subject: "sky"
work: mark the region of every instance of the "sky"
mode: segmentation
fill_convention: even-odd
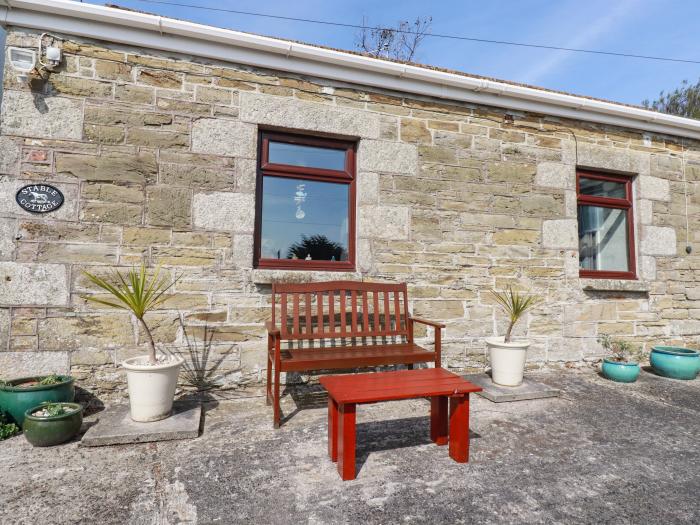
[[[696,0],[457,0],[427,2],[423,0],[357,0],[351,1],[317,0],[268,0],[264,2],[249,0],[168,0],[176,3],[223,8],[285,16],[359,24],[365,17],[371,25],[391,26],[399,20],[411,20],[423,16],[433,16],[432,32],[490,39],[700,60],[700,39],[697,35],[697,22],[700,18],[700,3]],[[478,43],[429,37],[421,44],[416,61],[476,74],[634,104],[656,97],[660,91],[675,88],[684,78],[695,82],[700,76],[700,64],[675,63]],[[211,25],[353,50],[357,30],[337,27],[128,0],[110,0],[114,4]],[[105,1],[84,0],[90,3],[101,4]]]

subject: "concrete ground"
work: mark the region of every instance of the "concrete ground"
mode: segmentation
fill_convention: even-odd
[[[417,400],[361,406],[358,415],[358,479],[343,483],[326,454],[326,401],[310,387],[285,398],[284,411],[293,415],[279,431],[271,429],[271,413],[262,398],[213,402],[206,412],[202,436],[191,440],[82,449],[76,442],[48,449],[34,449],[20,436],[0,443],[1,482],[0,521],[7,524],[90,523],[110,524],[233,523],[257,524],[416,523],[664,523],[700,523],[700,380],[682,382],[664,379],[644,371],[636,385],[614,384],[589,371],[549,373],[532,377],[563,390],[561,398],[498,404],[476,397],[472,403],[471,462],[465,466],[449,460],[447,448],[434,445],[428,439],[428,402]],[[295,399],[305,407],[295,413]]]

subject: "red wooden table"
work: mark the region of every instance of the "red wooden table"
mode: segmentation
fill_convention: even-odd
[[[469,394],[483,389],[467,381],[459,376],[441,368],[426,369],[321,377],[320,382],[329,393],[328,432],[329,455],[336,465],[343,480],[355,479],[356,473],[355,456],[356,434],[356,404],[426,397],[431,397],[430,432],[432,441],[439,445],[449,444],[449,456],[457,462],[464,463],[468,461],[469,449]],[[448,397],[449,401],[449,422],[448,417]]]

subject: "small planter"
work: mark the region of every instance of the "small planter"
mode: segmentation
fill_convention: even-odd
[[[640,367],[638,363],[621,361],[617,361],[606,358],[604,360],[601,368],[603,376],[615,382],[631,383],[636,381],[640,374]]]
[[[180,368],[184,360],[176,357],[170,357],[167,361],[154,365],[148,365],[148,356],[141,356],[125,360],[122,365],[126,369],[129,395],[131,419],[138,422],[149,422],[161,420],[170,416]]]
[[[659,375],[673,379],[690,380],[695,379],[700,371],[700,352],[690,349],[678,347],[664,346],[654,346],[650,355],[650,363],[654,371]]]
[[[39,376],[14,379],[0,386],[0,408],[11,416],[21,428],[25,417],[25,412],[29,409],[37,406],[44,402],[72,402],[75,396],[74,379],[70,376],[58,376],[61,382],[56,384],[48,385],[37,384],[46,376]]]
[[[505,344],[504,337],[491,337],[485,339],[489,350],[492,378],[494,383],[505,386],[518,386],[522,384],[524,372],[527,350],[531,343],[528,341],[512,341]]]
[[[26,438],[33,446],[44,447],[57,445],[68,441],[78,434],[81,428],[82,422],[82,414],[83,410],[82,406],[76,403],[59,403],[65,408],[66,413],[55,416],[39,416],[34,414],[43,408],[43,405],[33,407],[25,412],[24,425],[24,434]]]

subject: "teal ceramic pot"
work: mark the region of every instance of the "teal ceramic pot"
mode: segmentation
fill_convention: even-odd
[[[695,379],[700,371],[700,352],[682,347],[662,346],[654,346],[650,355],[650,363],[653,369],[657,374],[662,376],[676,379],[689,380]]]
[[[603,362],[602,367],[602,373],[606,378],[616,382],[631,383],[636,381],[640,373],[640,367],[638,363],[630,362],[620,362],[611,360],[606,358]]]
[[[76,403],[60,403],[69,411],[65,414],[52,417],[41,417],[32,415],[32,413],[42,408],[40,405],[27,410],[25,414],[23,430],[26,438],[32,445],[39,447],[44,447],[57,445],[68,441],[79,433],[82,423],[82,414],[83,410],[82,406]]]
[[[39,405],[44,402],[72,402],[75,396],[74,379],[70,376],[58,376],[62,382],[52,385],[36,385],[25,387],[18,386],[33,381],[38,382],[46,376],[20,378],[9,381],[4,385],[0,385],[0,409],[6,413],[21,427],[23,423],[26,410]]]

